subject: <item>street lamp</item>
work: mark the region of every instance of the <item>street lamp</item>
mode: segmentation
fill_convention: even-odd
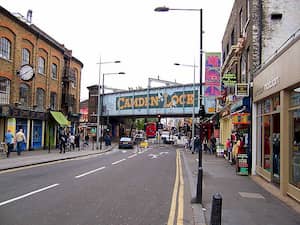
[[[193,103],[192,120],[192,137],[194,140],[195,132],[195,128],[194,130],[195,121],[194,123],[195,117],[195,71],[196,67],[199,67],[195,65],[195,60],[193,65],[182,64],[178,63],[174,63],[174,65],[179,66],[189,67],[193,67],[193,96],[194,98]],[[192,148],[192,152],[194,152],[194,148],[195,146],[193,141]]]
[[[200,61],[199,65],[200,69],[200,87],[199,85],[200,93],[200,99],[199,112],[201,115],[203,111],[202,100],[202,63],[203,51],[202,47],[203,45],[203,40],[202,36],[203,32],[202,25],[203,21],[202,16],[203,12],[202,8],[198,9],[191,9],[185,8],[187,9],[173,8],[169,8],[165,6],[161,7],[158,7],[154,9],[154,11],[159,12],[165,12],[173,10],[176,11],[196,11],[200,13]],[[198,178],[197,185],[196,202],[198,203],[202,203],[202,187],[203,177],[202,158],[202,145],[200,145],[199,157],[198,162]]]
[[[97,127],[96,138],[97,136],[96,145],[96,149],[99,149],[99,130],[100,116],[99,112],[100,100],[100,92],[101,94],[100,90],[101,84],[100,86],[101,76],[101,65],[104,64],[119,63],[122,61],[113,61],[103,62],[102,63],[101,58],[100,56],[100,60],[98,64],[99,64],[99,70],[98,87],[98,96],[97,113]],[[101,146],[102,148],[102,145]]]
[[[121,75],[126,73],[124,72],[120,72],[116,73],[103,73],[102,78],[102,95],[100,107],[100,119],[101,117],[100,123],[101,137],[100,146],[100,150],[102,150],[102,146],[103,134],[103,126],[102,122],[103,112],[103,106],[104,90],[104,77],[107,75],[119,75],[117,74]],[[99,94],[99,98],[100,100],[100,96]]]

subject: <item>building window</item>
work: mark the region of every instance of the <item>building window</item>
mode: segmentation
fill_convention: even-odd
[[[30,64],[30,51],[28,49],[24,48],[22,50],[22,65],[29,64]]]
[[[57,66],[54,62],[52,65],[51,71],[51,75],[53,79],[57,79]]]
[[[293,110],[290,111],[291,123],[291,138],[290,143],[291,141],[290,147],[291,145],[290,154],[291,158],[290,159],[290,175],[291,173],[290,179],[290,183],[294,185],[298,188],[300,188],[300,87],[298,87],[291,93],[290,102],[290,107],[293,107]]]
[[[234,34],[235,36],[234,28],[231,33],[231,46],[233,46],[235,42],[235,39]]]
[[[56,104],[57,106],[57,94],[53,92],[51,92],[50,97],[50,106],[51,110],[56,110],[57,109]]]
[[[45,74],[45,59],[43,57],[39,57],[38,60],[38,73],[43,74]]]
[[[42,110],[44,109],[45,95],[45,91],[41,88],[37,88],[36,97],[36,103],[37,109]]]
[[[245,0],[247,1],[246,4],[246,15],[247,21],[250,20],[250,0]]]
[[[26,107],[29,106],[29,100],[30,94],[30,90],[28,85],[22,83],[20,86],[19,101],[21,105],[22,106]]]
[[[0,102],[1,106],[3,104],[9,104],[10,94],[10,80],[6,79],[8,78],[0,77]]]
[[[75,69],[72,69],[70,75],[71,84],[72,88],[75,88],[76,86],[77,72]]]
[[[0,57],[8,60],[11,58],[11,43],[7,38],[1,37],[0,42]]]
[[[240,36],[244,35],[243,34],[243,26],[244,28],[243,19],[243,11],[241,8],[239,15],[240,29]]]

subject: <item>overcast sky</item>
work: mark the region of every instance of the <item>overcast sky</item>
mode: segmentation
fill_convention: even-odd
[[[160,79],[175,81],[182,83],[193,83],[193,68],[174,66],[173,63],[193,64],[195,59],[197,65],[199,64],[200,40],[200,12],[184,11],[154,12],[154,8],[161,6],[166,6],[170,8],[186,8],[203,9],[203,51],[208,52],[221,52],[221,42],[233,4],[234,0],[84,0],[74,0],[70,1],[56,0],[47,1],[35,0],[0,0],[1,6],[12,12],[18,12],[26,16],[28,8],[33,11],[32,22],[60,43],[72,50],[74,56],[84,64],[81,83],[81,101],[88,98],[87,86],[98,84],[100,55],[102,62],[120,60],[121,64],[106,64],[101,67],[103,73],[125,72],[125,75],[115,75],[105,76],[105,86],[122,89],[135,88],[139,86],[146,88],[149,76],[155,78],[159,75]],[[199,81],[199,70],[197,72],[195,81]]]

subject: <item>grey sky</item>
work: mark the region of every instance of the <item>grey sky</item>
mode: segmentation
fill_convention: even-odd
[[[174,66],[173,63],[193,64],[194,58],[199,65],[199,51],[200,29],[199,12],[184,11],[154,12],[154,8],[165,5],[171,8],[203,8],[203,50],[210,52],[221,51],[221,41],[233,4],[234,0],[126,0],[100,0],[94,1],[90,0],[82,1],[77,0],[69,1],[54,0],[50,1],[30,0],[0,0],[1,6],[12,12],[18,12],[26,16],[27,10],[31,9],[33,13],[32,22],[73,52],[74,56],[83,62],[81,100],[88,99],[87,86],[98,84],[99,68],[97,63],[101,54],[102,61],[122,60],[121,64],[107,64],[102,66],[102,72],[107,73],[124,71],[126,75],[114,75],[105,77],[105,84],[110,87],[128,89],[128,87],[147,86],[148,77],[155,77],[159,75],[161,79],[176,81],[182,83],[193,83],[193,72],[191,68]],[[199,80],[199,72],[197,71],[196,80]]]

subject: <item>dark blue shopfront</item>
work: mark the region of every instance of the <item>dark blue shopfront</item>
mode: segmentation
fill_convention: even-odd
[[[29,132],[28,121],[27,119],[16,119],[16,132],[20,131],[18,130],[22,128],[26,138],[26,140],[30,141],[29,147],[32,149],[38,149],[42,148],[42,133],[43,135],[42,126],[42,121],[40,120],[32,120],[30,121],[31,125],[30,126],[32,127],[31,130],[32,133]],[[26,149],[26,143],[24,143],[22,147],[24,148],[22,149]]]
[[[32,148],[34,149],[38,149],[42,148],[42,121],[38,120],[33,120],[32,123]]]

